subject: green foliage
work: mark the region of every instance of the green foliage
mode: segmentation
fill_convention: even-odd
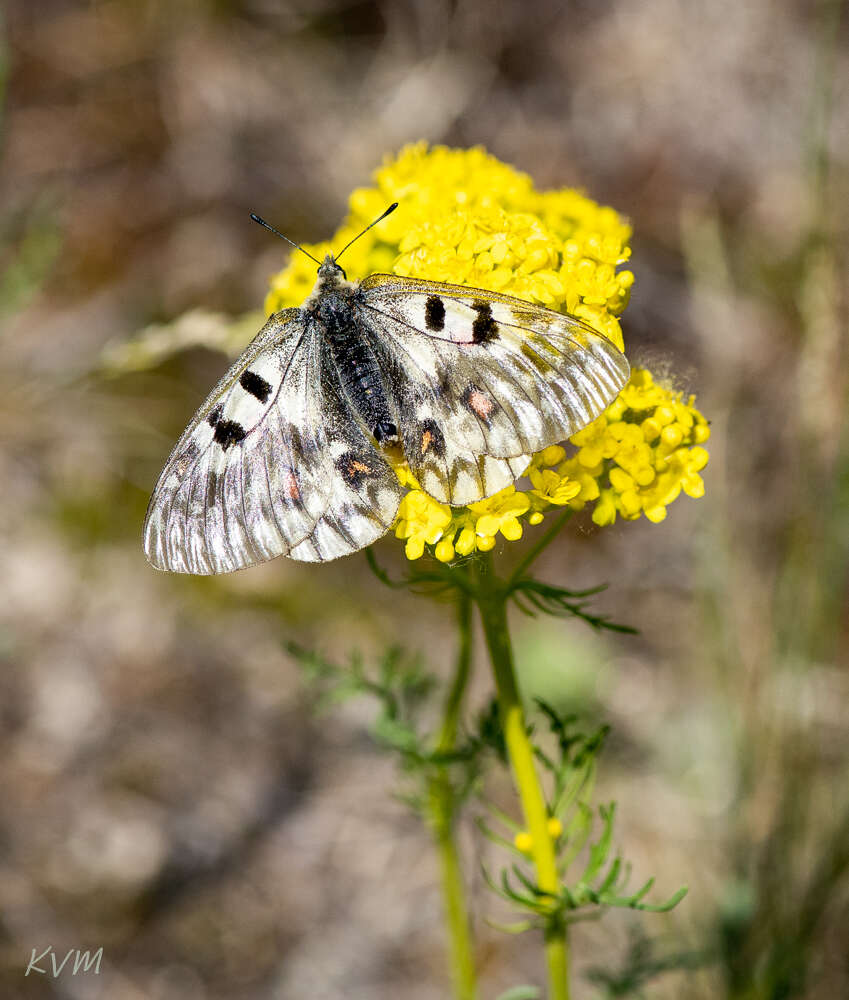
[[[492,698],[487,705],[477,716],[475,736],[482,746],[489,747],[498,760],[506,766],[508,762],[507,750],[500,718],[498,703],[496,698]]]
[[[23,308],[27,302],[42,286],[49,275],[61,249],[62,235],[56,216],[56,207],[49,195],[41,198],[17,218],[12,217],[5,220],[0,228],[0,315],[8,315]]]
[[[378,563],[371,548],[367,548],[364,552],[370,569],[383,584],[393,589],[406,589],[413,593],[425,595],[440,600],[454,600],[462,593],[470,593],[472,586],[467,571],[475,556],[460,560],[450,566],[433,560],[426,562],[412,562],[400,579],[394,581]]]
[[[509,577],[500,580],[493,572],[490,559],[477,555],[446,565],[437,561],[413,562],[397,580],[378,564],[370,548],[365,553],[369,568],[384,585],[457,603],[461,650],[445,704],[440,736],[422,736],[421,718],[429,704],[434,686],[418,659],[408,662],[398,649],[388,650],[376,666],[368,668],[357,654],[343,669],[314,654],[290,644],[290,650],[321,690],[321,700],[335,702],[363,693],[375,698],[381,708],[371,730],[376,743],[398,754],[404,773],[415,781],[404,799],[428,821],[441,851],[453,856],[446,894],[446,912],[450,914],[462,890],[455,875],[459,856],[450,838],[459,806],[479,787],[479,778],[487,760],[508,768],[516,744],[515,732],[511,751],[503,726],[504,695],[495,672],[500,697],[491,699],[469,732],[460,733],[461,707],[471,661],[471,608],[478,605],[491,655],[502,657],[501,669],[513,670],[509,640],[501,643],[508,626],[505,607],[512,601],[525,613],[579,618],[595,629],[632,634],[635,630],[590,611],[587,601],[605,588],[572,591],[536,580],[529,575],[530,566],[567,520],[562,516],[523,558]],[[560,715],[552,705],[538,699],[536,704],[547,732],[537,740],[534,725],[528,723],[526,731],[531,751],[547,777],[544,807],[548,815],[555,874],[543,890],[531,873],[528,837],[518,823],[491,803],[484,803],[489,816],[477,819],[482,834],[516,859],[495,878],[484,869],[484,879],[495,893],[519,909],[524,918],[502,929],[515,934],[530,929],[544,930],[547,940],[563,939],[567,924],[599,916],[609,907],[655,912],[671,911],[688,891],[684,887],[661,903],[646,901],[655,879],[629,891],[630,867],[612,850],[615,803],[595,807],[591,801],[597,759],[609,729],[605,725],[585,735],[576,728],[576,716]],[[501,1000],[533,1000],[540,995],[534,986],[518,986],[504,994]],[[453,946],[471,964],[471,956],[454,928]],[[518,699],[518,689],[513,679],[508,687]],[[583,867],[572,871],[583,856]]]
[[[636,924],[632,929],[628,949],[619,967],[614,969],[609,962],[604,967],[594,966],[586,972],[586,980],[603,988],[599,1000],[614,1000],[621,997],[645,997],[643,988],[662,974],[673,971],[693,971],[711,963],[712,958],[706,951],[684,950],[661,951],[662,945],[658,939],[649,939]]]
[[[537,758],[552,776],[554,784],[550,809],[551,815],[561,819],[573,805],[585,804],[585,797],[589,795],[595,772],[595,762],[609,731],[609,726],[603,726],[588,736],[578,732],[572,733],[571,729],[577,722],[576,715],[560,716],[553,707],[540,699],[536,699],[536,704],[547,720],[550,732],[557,742],[557,757],[551,757],[536,743],[534,748]]]
[[[583,590],[571,590],[542,582],[523,574],[529,564],[524,559],[521,572],[513,575],[504,585],[504,597],[511,600],[525,615],[532,616],[541,613],[563,618],[577,617],[596,630],[606,630],[624,634],[638,634],[638,629],[613,622],[607,616],[595,614],[588,610],[587,599],[605,591],[607,583]],[[474,589],[468,570],[476,562],[480,561],[480,554],[474,554],[449,565],[433,560],[427,563],[413,562],[400,579],[394,580],[378,563],[370,547],[364,551],[370,569],[381,582],[394,589],[403,589],[437,598],[452,599],[460,592],[473,593]]]
[[[509,594],[516,606],[527,615],[532,616],[540,612],[558,617],[567,617],[571,616],[579,618],[595,629],[628,634],[637,634],[638,630],[630,626],[615,623],[605,616],[593,614],[587,610],[586,598],[607,590],[607,584],[581,591],[574,591],[541,582],[529,577],[523,577],[510,583]]]
[[[562,717],[548,704],[537,702],[556,744],[556,753],[547,752],[535,741],[533,745],[536,756],[551,777],[552,792],[548,804],[549,815],[560,822],[561,831],[557,838],[558,869],[563,880],[558,894],[541,890],[525,871],[526,854],[484,821],[478,824],[489,839],[519,856],[523,860],[501,871],[497,880],[484,870],[485,879],[493,891],[529,914],[528,918],[503,929],[514,932],[565,924],[597,916],[600,908],[624,908],[650,912],[668,912],[688,893],[683,887],[662,903],[644,902],[655,881],[652,877],[632,893],[627,891],[631,869],[619,855],[612,855],[613,829],[616,804],[601,805],[596,809],[601,826],[598,838],[590,844],[596,811],[590,803],[596,759],[609,729],[605,726],[588,735],[573,731],[575,717]],[[587,855],[584,866],[575,881],[567,882],[568,872],[583,852]],[[516,833],[519,826],[491,805],[490,810],[504,826]]]
[[[474,733],[448,749],[439,748],[431,735],[422,733],[422,717],[430,711],[437,686],[435,677],[424,669],[420,658],[407,656],[400,647],[394,646],[387,649],[375,664],[367,664],[358,652],[351,653],[347,663],[341,666],[291,641],[287,646],[288,651],[298,662],[317,695],[317,708],[325,709],[356,697],[367,696],[378,702],[378,712],[370,728],[370,734],[377,745],[398,755],[402,771],[411,780],[412,790],[400,796],[420,813],[426,810],[429,784],[437,774],[443,782],[450,773],[453,795],[459,802],[467,796],[476,782],[488,744]]]
[[[541,992],[538,987],[530,985],[520,985],[511,988],[499,995],[495,1000],[538,1000],[541,996]]]

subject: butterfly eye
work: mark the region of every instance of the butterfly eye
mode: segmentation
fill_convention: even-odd
[[[373,432],[375,439],[380,443],[387,441],[397,440],[398,434],[397,427],[391,421],[381,420],[377,424]]]

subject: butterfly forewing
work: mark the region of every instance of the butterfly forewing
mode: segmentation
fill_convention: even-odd
[[[389,381],[399,403],[407,400],[404,448],[410,467],[427,491],[446,503],[465,504],[492,494],[522,473],[532,453],[566,439],[601,413],[626,382],[629,372],[628,362],[616,347],[581,321],[498,293],[376,274],[361,284],[364,319],[393,373]]]
[[[145,548],[150,561],[159,568],[200,574],[224,572],[279,554],[285,549],[275,535],[273,518],[261,509],[260,492],[270,493],[262,462],[255,461],[249,471],[243,468],[244,445],[247,441],[258,461],[268,448],[284,456],[287,450],[286,429],[278,423],[276,406],[285,382],[292,385],[300,370],[293,362],[301,347],[306,330],[297,309],[273,315],[237,362],[228,371],[203,404],[173,450],[157,484],[148,509],[144,533]],[[295,542],[306,535],[308,527],[288,526]],[[274,477],[283,477],[285,465],[275,464]],[[289,418],[298,421],[297,405]]]
[[[396,476],[363,428],[351,414],[316,324],[297,309],[272,317],[249,348],[223,378],[196,415],[172,453],[151,499],[145,526],[145,547],[149,560],[158,568],[198,574],[224,573],[283,555],[310,561],[333,559],[363,547],[389,530],[403,493]]]

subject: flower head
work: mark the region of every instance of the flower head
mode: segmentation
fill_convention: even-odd
[[[529,176],[503,163],[480,148],[461,150],[415,143],[391,157],[375,172],[373,185],[352,192],[347,220],[329,243],[305,246],[317,258],[351,240],[393,201],[401,201],[404,208],[364,234],[346,253],[345,269],[353,280],[381,271],[499,291],[580,317],[622,349],[623,339],[618,317],[627,305],[634,275],[621,267],[630,258],[630,226],[619,214],[572,189],[538,192]],[[408,489],[398,512],[395,529],[409,559],[418,559],[428,548],[441,562],[493,548],[499,535],[514,542],[523,536],[523,523],[538,524],[554,509],[592,507],[592,520],[599,525],[612,524],[617,518],[663,520],[668,506],[682,492],[696,498],[705,492],[700,473],[707,461],[708,424],[689,398],[658,381],[645,369],[633,369],[630,381],[602,415],[562,445],[552,445],[534,456],[522,480],[486,499],[455,509],[425,494],[403,463],[396,471]],[[272,281],[265,307],[269,313],[302,302],[315,283],[314,263],[298,253]]]

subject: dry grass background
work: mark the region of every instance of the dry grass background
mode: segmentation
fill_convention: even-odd
[[[667,973],[647,987],[649,997],[832,998],[849,995],[849,691],[847,605],[849,438],[846,428],[846,275],[849,190],[849,26],[837,0],[524,2],[213,2],[13,0],[4,10],[2,161],[0,168],[0,567],[0,994],[78,998],[437,998],[447,994],[434,863],[421,827],[390,795],[397,778],[364,736],[365,711],[356,707],[316,720],[283,640],[376,651],[400,639],[438,664],[452,653],[446,610],[383,591],[358,557],[316,569],[284,561],[218,581],[165,578],[147,567],[138,540],[146,500],[169,447],[225,362],[212,352],[192,351],[145,375],[108,380],[96,376],[103,345],[199,306],[235,314],[260,307],[268,274],[282,263],[281,247],[246,219],[256,209],[296,239],[319,239],[338,225],[348,194],[384,156],[411,139],[484,146],[547,186],[577,185],[634,219],[636,288],[624,322],[629,352],[695,391],[713,427],[706,499],[675,503],[664,525],[624,524],[597,534],[574,527],[544,562],[547,576],[575,587],[610,580],[605,610],[642,629],[639,638],[600,638],[570,627],[517,622],[526,688],[615,727],[601,766],[599,797],[620,800],[619,839],[640,872],[655,872],[664,891],[689,882],[692,893],[673,915],[638,920],[662,953],[704,952],[702,969]],[[474,876],[485,995],[541,975],[535,941],[501,937],[482,922],[494,908]],[[577,969],[622,967],[634,921],[617,913],[574,933]],[[31,948],[105,948],[101,975],[23,978]],[[578,975],[577,997],[614,996]],[[398,546],[387,540],[380,558],[399,564]],[[486,848],[468,831],[470,858]]]

